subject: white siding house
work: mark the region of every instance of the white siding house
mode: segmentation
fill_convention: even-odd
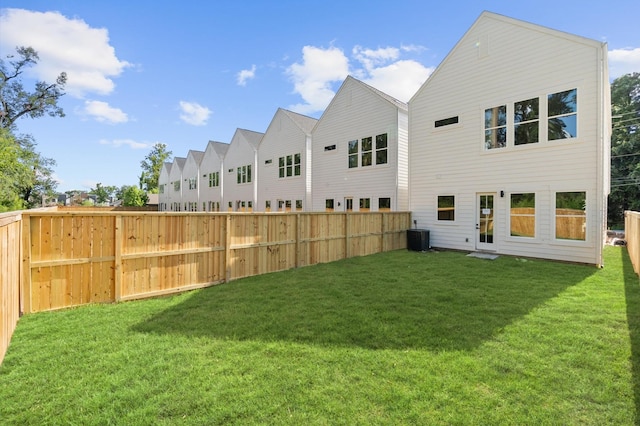
[[[182,191],[183,187],[182,182],[182,172],[187,158],[182,157],[174,157],[174,159],[169,174],[169,187],[167,188],[168,194],[169,211],[183,211],[182,200]]]
[[[213,141],[209,141],[204,153],[200,167],[200,182],[199,187],[200,203],[205,211],[216,211],[227,210],[222,208],[224,171],[224,158],[230,144]]]
[[[407,105],[350,76],[344,82],[314,128],[311,159],[312,163],[312,203],[314,211],[359,211],[408,210],[408,170],[407,166],[408,124]]]
[[[311,132],[318,120],[283,109],[279,108],[275,114],[260,143],[258,154],[258,196],[255,211],[292,211],[311,210],[311,169],[310,165],[311,149]]]
[[[244,129],[237,129],[230,144],[224,160],[223,199],[224,210],[249,212],[253,210],[257,200],[257,157],[258,147],[264,134]]]
[[[199,184],[200,166],[204,153],[203,151],[189,150],[182,173],[182,202],[185,211],[196,211],[200,210],[199,201]]]
[[[170,171],[172,164],[171,162],[164,162],[160,172],[158,183],[158,190],[159,194],[158,205],[158,211],[165,211],[169,209],[170,202],[169,199],[169,181],[170,183],[169,177]]]
[[[419,228],[429,229],[431,246],[472,251],[484,251],[519,256],[544,258],[602,265],[603,238],[606,222],[606,200],[609,190],[610,102],[606,44],[484,11],[409,102],[409,132],[410,208]]]

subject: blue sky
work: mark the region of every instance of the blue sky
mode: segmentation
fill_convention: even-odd
[[[348,73],[401,100],[407,101],[485,9],[486,10],[608,43],[611,78],[640,69],[640,31],[637,20],[640,15],[640,3],[636,0],[589,3],[583,1],[483,2],[377,1],[373,0],[275,1],[226,0],[169,2],[152,0],[123,1],[29,0],[0,0],[0,54],[4,60],[19,45],[35,47],[41,60],[22,81],[31,91],[36,78],[52,82],[62,70],[68,73],[67,93],[60,104],[67,115],[63,118],[22,119],[17,122],[19,132],[33,134],[41,154],[56,160],[55,173],[60,191],[95,188],[96,183],[119,186],[137,184],[141,162],[156,142],[165,143],[175,156],[185,157],[190,149],[204,150],[209,139],[229,143],[237,127],[264,133],[279,106],[318,118]]]

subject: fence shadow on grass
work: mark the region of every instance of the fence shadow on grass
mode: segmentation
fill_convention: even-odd
[[[627,322],[629,331],[631,346],[631,357],[635,405],[636,409],[636,424],[640,424],[640,280],[634,271],[629,255],[626,249],[621,249],[625,289],[625,294],[627,313]]]
[[[533,309],[596,272],[594,266],[574,265],[503,257],[493,261],[470,258],[456,252],[418,253],[401,250],[249,278],[194,292],[179,303],[134,326],[134,331],[148,333],[173,333],[182,335],[234,340],[282,341],[329,346],[358,347],[369,349],[391,349],[472,350]]]

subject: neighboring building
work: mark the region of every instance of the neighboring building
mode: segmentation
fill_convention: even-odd
[[[200,210],[199,201],[199,184],[200,166],[204,155],[203,151],[189,150],[182,173],[182,203],[185,211],[196,211]]]
[[[229,144],[213,141],[209,141],[205,150],[200,167],[200,174],[199,201],[204,211],[215,212],[225,210],[222,205],[223,196],[224,164],[224,158],[229,147]]]
[[[408,177],[407,160],[408,138],[408,118],[407,105],[350,76],[345,80],[313,130],[312,157],[312,195],[314,211],[395,211],[408,209]]]
[[[409,102],[410,209],[418,227],[429,229],[431,246],[472,251],[477,250],[520,256],[536,257],[601,265],[603,240],[606,223],[606,201],[609,190],[610,98],[606,44],[484,11],[472,26]]]
[[[258,154],[258,193],[257,204],[254,210],[261,211],[294,211],[311,210],[311,132],[318,120],[283,109],[279,108],[275,114],[260,143]]]
[[[170,177],[169,177],[172,164],[171,162],[164,162],[162,167],[160,173],[158,181],[158,207],[159,211],[165,211],[169,210],[170,203],[169,199]]]
[[[237,129],[230,144],[224,159],[223,198],[223,202],[224,210],[231,211],[252,212],[257,200],[257,157],[258,147],[264,134],[244,129]]]
[[[169,174],[168,202],[170,211],[183,211],[182,191],[183,189],[182,180],[183,180],[182,173],[186,160],[184,157],[174,157],[174,159]]]

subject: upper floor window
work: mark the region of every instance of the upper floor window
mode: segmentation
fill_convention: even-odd
[[[219,172],[212,172],[214,173],[209,173],[208,177],[209,179],[209,187],[217,187],[220,185]]]
[[[548,140],[553,140],[577,137],[577,89],[573,89],[567,91],[551,94],[547,96],[548,108]]]
[[[348,168],[366,167],[374,165],[387,164],[388,160],[388,148],[387,133],[375,136],[375,147],[373,137],[366,137],[361,139],[360,141],[354,140],[348,142]]]
[[[539,97],[526,100],[514,103],[514,145],[520,145],[540,142],[539,141]]]
[[[506,105],[494,107],[485,110],[484,118],[485,124],[484,126],[485,130],[485,145],[486,149],[502,148],[506,146],[507,137],[506,124]]]
[[[189,190],[192,190],[197,188],[197,178],[193,177],[188,179],[188,184]]]
[[[174,187],[174,191],[179,191],[180,189],[180,180],[178,180],[173,182]]]
[[[160,184],[159,187],[159,193],[162,194],[164,193],[165,185],[166,184]]]
[[[252,182],[251,165],[249,164],[250,165],[246,165],[237,167],[237,183],[239,184],[250,183]]]
[[[299,154],[289,155],[285,157],[279,157],[279,177],[282,178],[296,176],[301,176],[301,155]]]

